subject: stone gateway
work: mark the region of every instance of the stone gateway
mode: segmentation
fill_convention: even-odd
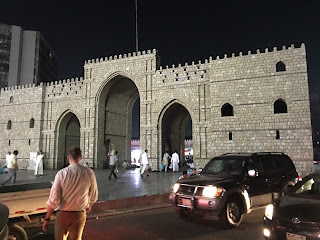
[[[313,171],[313,151],[306,57],[305,47],[303,43],[298,49],[292,45],[279,50],[275,48],[270,51],[251,53],[212,58],[202,62],[161,68],[156,50],[116,56],[86,61],[84,65],[84,77],[58,81],[44,84],[12,87],[1,89],[0,104],[0,159],[4,163],[7,151],[19,150],[19,168],[27,168],[30,153],[40,149],[45,153],[44,162],[45,168],[58,169],[66,165],[66,151],[71,146],[80,146],[83,151],[83,158],[92,168],[103,168],[107,166],[107,152],[113,149],[117,149],[120,163],[131,158],[132,109],[136,100],[140,97],[140,132],[141,150],[148,149],[149,161],[153,169],[159,169],[163,153],[167,150],[171,153],[177,149],[181,160],[183,155],[186,122],[191,117],[195,167],[203,167],[212,157],[229,152],[283,152],[291,156],[301,176]]]

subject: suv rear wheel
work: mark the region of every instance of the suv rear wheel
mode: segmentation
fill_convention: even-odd
[[[234,227],[239,226],[242,221],[243,217],[243,213],[241,207],[241,205],[237,199],[233,198],[227,200],[220,216],[220,220],[223,224],[224,226],[229,227]]]

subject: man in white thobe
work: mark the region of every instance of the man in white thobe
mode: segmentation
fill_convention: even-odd
[[[173,168],[173,172],[179,171],[179,157],[177,153],[177,151],[176,151],[172,154],[172,158],[171,156],[172,160]]]
[[[140,168],[141,172],[141,176],[142,178],[144,174],[147,170],[148,166],[148,155],[147,157],[148,150],[144,150],[146,151],[142,154],[141,160],[141,164]],[[147,174],[147,178],[149,176],[148,172]]]
[[[41,176],[42,178],[43,174],[43,158],[44,156],[41,150],[40,149],[36,158],[35,166],[35,170],[34,175],[37,176]]]

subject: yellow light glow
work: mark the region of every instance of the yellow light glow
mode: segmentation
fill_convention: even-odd
[[[265,213],[265,217],[269,219],[270,220],[272,220],[273,215],[273,211],[274,207],[272,204],[269,204],[266,208]]]
[[[264,236],[269,237],[270,237],[271,234],[269,230],[265,228],[263,232],[264,232]]]
[[[205,197],[207,197],[211,198],[215,196],[216,196],[217,192],[218,192],[217,187],[210,185],[206,187],[203,190],[202,195]]]
[[[173,191],[175,194],[178,190],[180,186],[181,185],[177,183],[173,185]]]

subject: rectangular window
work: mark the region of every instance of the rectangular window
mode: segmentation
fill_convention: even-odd
[[[232,140],[232,132],[229,132],[229,140]]]
[[[278,130],[276,130],[276,139],[280,139],[280,131]]]

